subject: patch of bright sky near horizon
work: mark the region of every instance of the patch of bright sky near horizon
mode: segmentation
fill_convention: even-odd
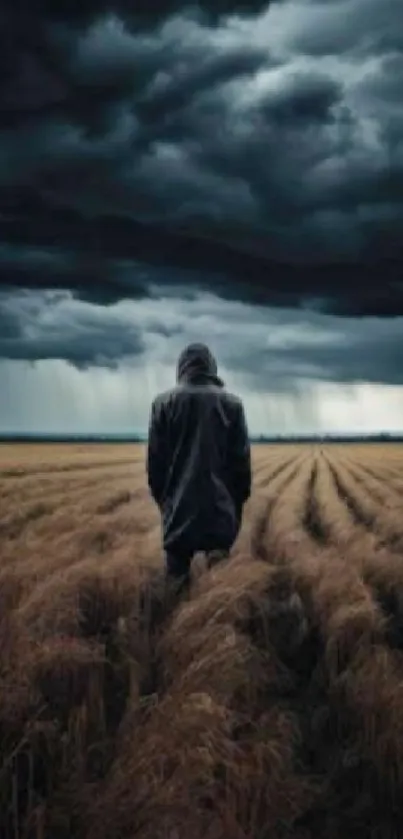
[[[78,370],[62,361],[53,360],[30,365],[24,362],[1,362],[0,367],[0,389],[3,396],[0,421],[0,431],[20,433],[39,431],[45,433],[129,433],[146,431],[150,401],[157,391],[171,385],[173,378],[172,369],[163,365],[148,372],[129,368],[113,371],[102,368]],[[308,383],[299,393],[260,393],[238,389],[244,400],[251,434],[337,433],[346,432],[369,433],[378,431],[395,432],[402,430],[403,402],[403,387],[361,384],[343,386],[324,383]],[[227,381],[236,380],[236,376],[227,375]]]

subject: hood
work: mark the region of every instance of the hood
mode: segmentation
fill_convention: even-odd
[[[177,368],[177,381],[181,383],[185,381],[195,383],[210,382],[223,388],[223,383],[217,374],[217,362],[208,347],[203,344],[196,343],[190,345],[184,349],[179,358]]]

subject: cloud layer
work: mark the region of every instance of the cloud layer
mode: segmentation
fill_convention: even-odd
[[[146,298],[154,285],[166,289],[177,283],[198,293],[210,290],[230,300],[315,309],[345,316],[403,315],[403,107],[403,6],[400,0],[287,0],[271,3],[204,2],[192,10],[177,2],[144,3],[32,3],[18,0],[1,22],[0,211],[1,215],[0,282],[4,287],[69,289],[81,298],[106,305],[127,297]],[[32,338],[29,347],[10,316],[7,327],[15,337],[2,333],[0,352],[20,357],[25,345],[28,358],[50,356],[49,344]],[[340,351],[329,345],[313,363],[343,372]],[[76,364],[93,362],[89,345],[76,357],[76,338],[59,353]],[[111,329],[112,355],[126,356],[127,347]],[[384,367],[393,366],[394,353],[384,345]],[[90,335],[98,327],[85,324]],[[77,331],[83,327],[77,312]]]
[[[149,298],[106,306],[80,301],[63,292],[24,292],[0,295],[0,357],[9,360],[64,360],[79,369],[94,367],[116,369],[120,367],[158,369],[162,365],[171,371],[172,384],[178,355],[186,344],[195,340],[207,340],[234,384],[255,393],[294,391],[316,382],[331,382],[349,385],[357,381],[376,384],[403,385],[403,317],[391,319],[338,317],[291,309],[272,309],[221,300],[211,295],[200,295],[187,300],[179,297]]]

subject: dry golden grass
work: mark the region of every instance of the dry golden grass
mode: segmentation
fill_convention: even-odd
[[[0,446],[0,839],[368,839],[398,839],[403,833],[403,450],[400,446],[266,446],[253,449],[254,492],[245,512],[244,525],[231,559],[208,573],[197,558],[190,598],[179,602],[164,586],[159,516],[146,491],[144,447],[119,445]]]

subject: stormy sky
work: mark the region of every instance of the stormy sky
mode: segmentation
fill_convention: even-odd
[[[188,341],[205,340],[216,353],[224,378],[244,399],[251,431],[277,432],[403,429],[403,3],[399,0],[204,0],[191,4],[177,0],[83,0],[79,3],[14,0],[0,17],[0,431],[123,431],[146,429],[151,398],[174,382],[176,356]]]

